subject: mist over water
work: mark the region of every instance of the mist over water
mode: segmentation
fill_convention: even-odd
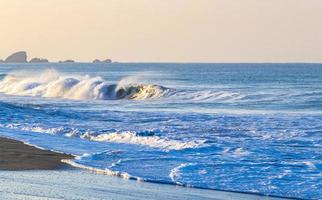
[[[251,192],[269,195],[318,199],[322,194],[322,150],[322,65],[318,64],[120,64],[107,65],[87,64],[76,64],[0,65],[0,134],[19,139],[46,148],[77,155],[77,159],[69,163],[76,166],[103,171],[107,174],[148,181],[243,192]]]

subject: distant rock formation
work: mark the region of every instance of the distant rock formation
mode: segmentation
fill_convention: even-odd
[[[9,63],[27,63],[27,53],[24,51],[19,51],[21,52],[17,52],[13,54],[6,58],[4,62]]]
[[[68,59],[68,60],[63,61],[59,61],[59,63],[75,63],[75,61],[73,60]]]
[[[96,59],[92,62],[95,63],[112,63],[112,60],[110,59],[106,59],[102,61],[98,59]]]
[[[31,59],[29,62],[32,63],[48,63],[49,62],[48,59],[36,58]]]
[[[102,62],[106,63],[112,63],[112,60],[111,59],[107,59]]]
[[[28,61],[27,60],[27,52],[23,51],[19,51],[11,55],[4,60],[1,60],[0,58],[0,63],[49,63],[49,60],[47,59],[35,57]],[[110,60],[112,59],[107,59],[103,60],[96,59],[91,62],[96,63],[106,64],[111,63],[118,63],[115,61]],[[75,63],[75,61],[70,59],[66,59],[68,60],[62,60],[57,63]]]
[[[100,63],[102,62],[98,59],[96,59],[92,62],[95,63]]]

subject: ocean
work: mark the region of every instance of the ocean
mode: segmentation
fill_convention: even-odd
[[[322,64],[212,64],[138,63],[88,64],[89,63],[57,64],[0,64],[0,136],[11,137],[42,148],[77,155],[74,161],[65,161],[74,166],[134,180],[180,185],[190,187],[309,199],[318,199],[322,197]]]

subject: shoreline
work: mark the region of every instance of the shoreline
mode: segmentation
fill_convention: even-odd
[[[65,163],[61,162],[61,160],[66,159],[73,159],[74,156],[61,153],[57,153],[52,151],[40,149],[33,146],[28,145],[22,142],[16,140],[3,137],[0,137],[0,170],[51,170],[60,169],[69,166]]]
[[[57,191],[61,189],[60,184],[75,180],[76,183],[85,178],[89,182],[98,181],[93,185],[77,185],[76,187],[82,188],[87,191],[93,187],[101,188],[104,184],[104,189],[101,194],[105,199],[106,195],[115,195],[120,193],[127,193],[130,189],[139,196],[139,199],[143,199],[147,196],[152,197],[159,197],[155,199],[164,199],[165,195],[160,191],[167,190],[170,192],[170,199],[187,199],[210,199],[235,200],[250,199],[255,200],[264,199],[266,200],[289,199],[288,197],[268,196],[258,194],[218,190],[211,190],[199,188],[184,187],[176,185],[155,183],[151,182],[130,181],[124,177],[122,178],[113,175],[109,176],[84,169],[78,168],[66,163],[67,160],[76,158],[71,155],[45,150],[26,144],[21,141],[0,136],[0,186],[7,187],[8,178],[12,176],[23,176],[28,178],[21,183],[21,179],[13,180],[12,184],[16,184],[20,185],[22,191],[25,191],[24,187],[32,185],[36,182],[46,183],[54,183],[53,187],[48,188],[44,187],[44,190]],[[79,190],[70,192],[71,197],[78,197]],[[26,196],[39,196],[38,192],[32,191]],[[132,195],[126,195],[119,199],[132,199]],[[114,186],[106,190],[105,185],[106,182]],[[91,192],[80,197],[92,197],[93,193]],[[6,190],[11,191],[11,188],[0,189],[0,195]],[[56,177],[53,180],[47,176],[49,174]],[[72,177],[73,180],[65,179],[65,177]],[[58,183],[54,180],[59,180],[64,181]],[[38,183],[38,187],[43,187]],[[12,197],[17,197],[15,193]],[[74,170],[67,170],[69,169],[76,169]]]

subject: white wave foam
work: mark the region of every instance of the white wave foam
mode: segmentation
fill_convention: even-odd
[[[54,135],[63,130],[64,129],[60,127],[58,128],[45,128],[38,126],[34,126],[36,127],[22,127],[21,130],[28,131],[30,131],[40,133],[44,133]]]
[[[184,142],[176,140],[173,140],[161,138],[157,136],[139,136],[134,132],[123,132],[119,133],[115,132],[116,133],[111,133],[96,135],[98,136],[88,135],[84,137],[94,141],[102,141],[120,143],[124,143],[141,145],[148,146],[155,148],[157,148],[169,150],[181,150],[191,148],[197,148],[203,145],[205,141],[192,141]]]
[[[242,157],[247,156],[252,153],[247,150],[240,147],[241,148],[232,149],[234,148],[225,148],[222,153],[223,155],[227,155],[233,157]]]
[[[94,173],[106,175],[112,176],[116,176],[120,177],[124,179],[135,179],[139,181],[143,180],[142,179],[138,177],[133,177],[129,175],[130,174],[124,172],[114,171],[107,169],[100,169],[88,166],[83,165],[78,163],[73,160],[65,159],[63,159],[62,162],[70,165],[74,167],[80,168],[83,169],[94,172]]]
[[[49,127],[47,128],[39,126],[29,126],[18,124],[12,124],[4,125],[0,124],[0,127],[3,127],[13,129],[17,129],[25,131],[29,131],[39,133],[43,133],[53,135],[63,135],[67,137],[77,137],[94,141],[104,142],[123,143],[140,145],[147,146],[154,148],[158,148],[166,150],[181,150],[191,148],[198,148],[203,146],[206,140],[189,141],[185,141],[171,140],[166,138],[162,138],[158,136],[142,136],[138,135],[134,132],[127,131],[125,132],[117,132],[100,134],[98,135],[93,132],[88,130],[82,131],[74,128],[54,127]]]
[[[179,185],[182,184],[176,180],[179,179],[181,176],[181,169],[187,167],[187,166],[191,166],[195,164],[191,163],[183,163],[181,164],[180,165],[176,167],[171,170],[169,176],[173,182],[174,182]]]
[[[55,98],[74,99],[78,100],[89,99],[98,99],[102,100],[115,99],[128,99],[141,100],[157,98],[164,96],[164,94],[169,90],[160,86],[148,84],[132,83],[128,81],[123,81],[121,80],[119,84],[110,84],[100,76],[92,77],[87,75],[83,76],[67,75],[61,74],[52,69],[35,74],[29,73],[25,74],[20,72],[7,75],[4,79],[0,81],[0,92],[11,95],[28,96],[35,96]]]
[[[46,128],[41,126],[31,126],[22,124],[18,124],[14,123],[12,124],[0,124],[0,127],[8,128],[12,129],[16,129],[25,131],[29,131],[38,133],[42,133],[54,135],[58,135],[63,134],[68,137],[77,136],[78,136],[82,134],[78,129],[70,128],[72,129],[65,128],[61,126],[59,127],[55,127],[49,128],[51,127]]]
[[[241,93],[226,91],[217,91],[205,90],[207,91],[189,92],[191,93],[183,92],[179,92],[173,96],[177,96],[180,98],[189,99],[200,102],[205,102],[224,101],[228,102],[230,101],[239,100],[245,97],[245,95],[239,94]]]
[[[0,81],[0,92],[10,95],[25,96],[32,96],[52,98],[57,98],[79,100],[107,100],[128,99],[137,100],[158,99],[165,96],[171,100],[183,100],[201,102],[229,102],[243,99],[246,96],[236,92],[207,90],[201,91],[173,89],[166,88],[158,85],[150,84],[146,84],[144,80],[138,76],[125,77],[116,84],[110,83],[99,76],[79,75],[72,75],[62,74],[53,69],[49,69],[44,71],[36,73],[17,71],[10,74]]]

